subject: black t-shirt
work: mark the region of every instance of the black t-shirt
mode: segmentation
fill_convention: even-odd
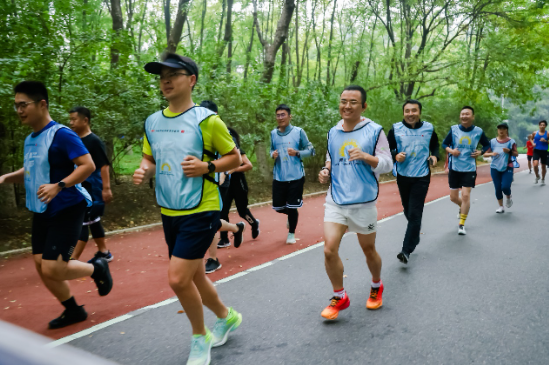
[[[109,165],[109,162],[105,146],[102,140],[98,136],[92,133],[82,138],[82,141],[84,145],[89,152],[96,167],[96,171],[101,170],[102,166]]]

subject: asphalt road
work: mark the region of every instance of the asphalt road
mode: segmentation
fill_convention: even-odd
[[[446,198],[431,203],[425,207],[421,241],[407,267],[396,260],[407,223],[401,214],[379,224],[377,247],[383,260],[384,306],[377,311],[367,311],[365,306],[370,284],[370,275],[354,234],[345,237],[340,251],[345,267],[345,283],[352,305],[333,322],[324,321],[319,315],[333,294],[325,272],[322,246],[282,260],[273,260],[272,264],[216,286],[223,300],[243,313],[243,323],[224,346],[212,350],[212,364],[549,364],[549,246],[548,186],[533,185],[534,176],[523,172],[516,175],[512,190],[515,205],[504,214],[495,214],[497,206],[492,182],[473,189],[471,210],[466,224],[467,236],[457,236],[457,207]],[[185,314],[178,314],[179,302],[139,312],[136,316],[70,342],[74,346],[122,364],[185,364],[189,352],[190,327]],[[213,314],[206,310],[206,324],[211,328],[215,321]]]

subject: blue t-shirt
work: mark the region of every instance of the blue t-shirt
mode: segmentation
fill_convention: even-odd
[[[75,165],[72,160],[89,153],[83,144],[79,136],[69,129],[61,128],[55,135],[49,150],[48,157],[50,168],[50,183],[57,183],[71,174],[75,169]],[[43,214],[49,217],[54,216],[65,208],[72,206],[84,200],[84,196],[74,187],[62,189],[59,193],[48,205],[47,209]],[[56,122],[52,121],[40,131],[31,135],[35,137],[53,126]]]
[[[547,131],[542,135],[539,134],[539,131],[537,131],[534,138],[535,145],[534,149],[537,150],[542,150],[546,151],[548,148],[548,142],[543,142],[539,140],[542,138],[548,140],[548,133]]]

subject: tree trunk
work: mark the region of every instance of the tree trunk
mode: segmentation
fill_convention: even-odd
[[[200,35],[199,54],[203,53],[202,52],[203,38],[204,26],[204,22],[206,13],[207,5],[207,0],[204,0],[203,4],[203,8],[201,16],[201,26]]]
[[[251,28],[251,35],[249,45],[247,49],[246,56],[246,60],[244,74],[244,79],[247,79],[248,74],[248,70],[250,63],[252,46],[253,46],[254,34],[255,30],[254,27],[254,21],[253,24]]]
[[[218,36],[217,41],[219,42],[221,41],[221,37],[223,25],[224,17],[225,19],[225,14],[226,0],[222,0],[222,12],[221,16],[220,21],[218,32]]]
[[[188,7],[190,0],[180,0],[178,5],[178,9],[176,19],[172,28],[170,34],[166,51],[171,53],[175,53],[180,40],[182,35],[183,27],[187,19],[188,11]]]
[[[295,0],[284,0],[284,5],[278,22],[277,27],[273,41],[271,44],[266,40],[262,36],[257,18],[256,1],[254,1],[254,17],[259,40],[263,46],[265,52],[264,69],[262,76],[262,81],[268,84],[271,82],[273,75],[276,56],[279,49],[286,40],[288,36],[288,31],[295,5]]]
[[[337,0],[334,0],[333,9],[330,22],[330,32],[328,50],[327,62],[326,83],[326,90],[328,90],[330,83],[331,75],[331,53],[332,49],[333,31],[334,20],[336,7]]]
[[[116,68],[117,65],[120,58],[120,49],[119,51],[120,40],[119,39],[121,34],[120,34],[123,29],[123,20],[122,11],[121,7],[120,0],[111,0],[111,8],[112,24],[112,28],[114,32],[114,39],[112,42],[110,53],[111,59],[111,69]]]
[[[268,183],[268,182],[272,181],[272,172],[270,172],[268,163],[267,158],[267,147],[265,141],[260,141],[255,144],[255,151],[257,162],[258,167],[264,183]]]
[[[166,35],[167,43],[169,42],[171,30],[171,19],[170,4],[170,0],[163,0],[164,14],[165,23]]]

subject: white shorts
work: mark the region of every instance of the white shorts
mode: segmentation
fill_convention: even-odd
[[[375,233],[377,228],[377,209],[375,205],[362,208],[346,208],[331,204],[325,204],[325,211],[324,222],[330,222],[348,226],[349,231],[358,233],[359,234],[368,234]]]

